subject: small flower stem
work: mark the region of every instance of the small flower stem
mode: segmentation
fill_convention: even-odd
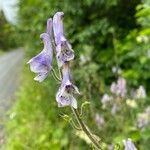
[[[72,120],[70,120],[70,124],[73,125],[71,126],[77,130],[80,130],[81,132],[82,129],[76,126],[75,122]]]
[[[57,75],[54,69],[52,68],[53,77],[60,82],[61,82],[61,80]]]
[[[99,150],[104,150],[102,148],[97,141],[93,138],[92,133],[88,130],[86,126],[80,117],[79,113],[77,109],[72,108],[73,114],[75,115],[76,119],[80,125],[82,129],[89,138],[93,144],[96,149]]]

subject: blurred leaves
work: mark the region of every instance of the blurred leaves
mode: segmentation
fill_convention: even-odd
[[[2,11],[0,11],[0,48],[1,50],[6,51],[12,48],[15,48],[19,46],[21,41],[20,42],[20,37],[19,39],[18,34],[16,30],[16,26],[9,24],[5,18],[5,17]]]

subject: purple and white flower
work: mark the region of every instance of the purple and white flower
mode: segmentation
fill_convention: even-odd
[[[98,126],[101,126],[105,124],[105,122],[104,117],[100,115],[97,113],[96,113],[95,117],[95,121]]]
[[[70,44],[67,40],[64,35],[63,22],[62,18],[63,20],[64,13],[62,12],[58,12],[54,15],[53,20],[53,25],[54,35],[56,46],[56,56],[59,67],[62,67],[62,65],[69,61],[73,60],[74,58],[74,52]]]
[[[148,125],[149,121],[148,115],[145,113],[141,113],[139,114],[138,115],[137,124],[138,128],[144,129],[142,128],[144,128]]]
[[[30,68],[32,72],[37,73],[37,76],[33,79],[38,81],[41,82],[48,76],[48,74],[50,71],[52,67],[52,65],[51,67],[53,54],[52,46],[50,38],[52,30],[52,19],[48,19],[47,22],[47,31],[46,33],[42,33],[40,36],[41,39],[43,40],[44,46],[43,50],[36,56],[29,60],[28,63],[29,65],[30,63]]]
[[[138,89],[136,91],[135,98],[139,99],[143,99],[146,98],[146,92],[144,86],[140,85]]]
[[[137,121],[137,126],[142,129],[143,129],[149,125],[150,123],[150,106],[148,106],[145,110],[144,112],[138,114]]]
[[[105,109],[108,103],[110,103],[110,102],[112,99],[111,95],[110,97],[107,93],[105,93],[102,98],[101,100],[102,104],[102,107]]]
[[[118,96],[125,97],[127,91],[126,86],[126,80],[125,79],[120,77],[117,82],[118,83],[113,82],[111,85],[110,91],[111,89],[112,94],[114,94]]]
[[[116,111],[119,111],[120,107],[119,109],[119,105],[118,107],[117,104],[113,104],[111,111],[111,114],[114,115],[118,112]]]
[[[127,140],[123,140],[123,145],[124,143],[125,149],[123,150],[137,150],[137,149],[131,139],[128,138]]]
[[[56,95],[56,100],[58,104],[58,107],[61,107],[70,106],[76,109],[77,109],[77,102],[73,95],[76,93],[80,94],[78,88],[71,82],[70,75],[69,64],[65,64],[62,69],[63,78],[62,81],[61,85]]]

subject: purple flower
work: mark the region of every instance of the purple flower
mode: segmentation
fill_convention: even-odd
[[[54,15],[53,20],[53,27],[55,40],[56,46],[56,56],[59,67],[62,67],[62,65],[69,61],[72,61],[70,60],[74,59],[74,52],[70,44],[67,40],[64,35],[63,23],[62,19],[64,15],[64,13],[62,12],[58,12]]]
[[[44,33],[40,35],[40,38],[43,40],[44,44],[44,49],[39,54],[28,61],[28,64],[30,64],[30,67],[31,71],[38,74],[34,79],[35,80],[41,82],[48,76],[48,74],[52,67],[51,65],[52,61],[52,52],[53,54],[50,40],[50,36],[46,33]]]
[[[105,122],[104,117],[100,115],[97,113],[96,113],[95,117],[95,121],[97,125],[101,126],[105,124]]]
[[[134,144],[131,140],[132,139],[126,139],[128,140],[123,140],[123,141],[125,148],[124,150],[137,150],[137,149]]]
[[[41,39],[43,40],[44,46],[43,50],[36,56],[29,60],[28,63],[29,65],[30,63],[30,68],[32,72],[37,73],[37,76],[33,79],[40,82],[42,82],[48,75],[48,74],[50,71],[52,67],[51,65],[52,61],[53,52],[51,42],[50,38],[51,40],[52,24],[52,20],[51,18],[47,20],[47,29],[46,33],[42,33],[40,36]]]
[[[149,125],[150,121],[150,106],[148,106],[143,113],[139,113],[138,115],[137,122],[137,126],[142,129],[143,129]]]
[[[119,107],[115,104],[114,103],[111,110],[111,114],[114,115],[116,114],[119,109]]]
[[[112,97],[107,94],[104,94],[101,100],[102,104],[102,107],[105,109],[108,103],[110,103],[110,102],[112,99]]]
[[[146,92],[144,86],[140,85],[138,89],[136,91],[135,98],[139,99],[143,99],[146,98]]]
[[[125,97],[127,91],[126,88],[126,80],[125,79],[120,77],[117,82],[118,83],[115,83],[113,82],[110,89],[113,95],[114,94],[118,96]]]
[[[78,93],[79,94],[78,88],[73,84],[72,83],[70,80],[70,73],[68,64],[67,64],[65,65],[64,65],[62,70],[63,78],[61,85],[56,95],[56,100],[58,104],[58,107],[63,107],[68,106],[75,107],[73,108],[77,109],[77,102],[73,95],[74,93]]]
[[[118,90],[118,94],[120,94],[120,96],[124,97],[126,93],[126,80],[125,79],[120,77],[117,82]]]
[[[138,114],[137,124],[138,128],[144,129],[149,123],[149,119],[148,118],[149,116],[145,113],[142,113]]]

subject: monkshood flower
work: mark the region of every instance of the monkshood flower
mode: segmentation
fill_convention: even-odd
[[[117,88],[117,86],[115,82],[114,81],[111,85],[110,90],[112,94],[116,94]]]
[[[123,140],[123,145],[124,143],[125,149],[123,150],[137,150],[137,149],[131,139],[128,138],[127,140]]]
[[[107,104],[112,100],[112,97],[107,94],[104,94],[101,100],[102,104],[102,107],[105,108],[106,108]]]
[[[66,65],[63,65],[62,71],[62,75],[63,77],[61,85],[56,95],[56,100],[58,104],[58,107],[61,107],[70,106],[76,109],[77,109],[77,102],[73,95],[76,93],[80,94],[78,88],[73,84],[72,83],[70,77],[70,75],[69,64],[64,64]]]
[[[140,86],[139,87],[136,91],[135,98],[139,99],[143,99],[146,98],[146,93],[145,89],[142,85]]]
[[[44,48],[40,54],[39,52],[39,54],[28,61],[28,64],[30,64],[30,67],[31,71],[38,74],[34,79],[35,80],[41,82],[48,76],[48,74],[52,67],[51,65],[52,61],[52,49],[50,41],[50,36],[46,33],[41,34],[40,36],[42,39],[44,43]]]
[[[54,15],[53,20],[53,25],[54,35],[56,46],[56,56],[59,68],[60,67],[62,67],[62,65],[69,61],[72,61],[70,60],[74,59],[74,52],[70,44],[67,40],[64,35],[63,22],[62,18],[63,20],[64,13],[62,12],[58,12]]]
[[[118,104],[113,104],[111,111],[111,114],[114,115],[115,115],[120,108],[116,105]]]
[[[137,125],[139,129],[140,128],[143,129],[144,128],[148,125],[149,121],[148,115],[145,113],[141,113],[139,114],[138,115]]]
[[[126,80],[125,79],[120,77],[117,82],[117,91],[118,95],[121,95],[119,96],[124,97],[125,95],[127,90],[126,89]]]
[[[29,60],[28,63],[29,65],[30,63],[30,68],[32,72],[37,73],[37,76],[33,79],[40,82],[42,82],[48,75],[48,74],[50,71],[52,67],[51,65],[52,61],[53,52],[50,38],[50,32],[52,29],[52,20],[50,19],[48,19],[47,24],[49,28],[48,30],[47,28],[47,33],[42,33],[40,36],[41,39],[43,40],[44,46],[43,50],[36,56]]]
[[[97,113],[96,113],[95,117],[95,121],[97,125],[101,126],[105,124],[105,122],[104,117],[100,115]]]
[[[137,122],[137,126],[142,129],[148,126],[150,122],[150,106],[148,106],[143,113],[139,113],[138,115]]]
[[[125,79],[120,77],[117,82],[118,83],[113,82],[111,85],[110,91],[111,89],[112,94],[114,94],[118,96],[125,97],[127,91],[126,88],[126,80]]]

